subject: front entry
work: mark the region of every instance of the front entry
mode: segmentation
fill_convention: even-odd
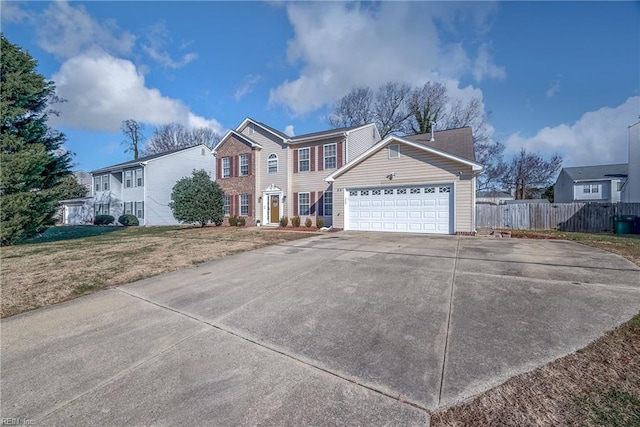
[[[272,223],[278,223],[280,218],[279,208],[280,204],[280,199],[279,195],[271,195],[269,196],[270,200],[270,211],[269,222]]]

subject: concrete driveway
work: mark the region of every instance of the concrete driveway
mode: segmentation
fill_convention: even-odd
[[[2,417],[34,420],[37,425],[239,425],[243,424],[292,425],[309,424],[428,425],[429,411],[462,400],[586,345],[640,310],[640,269],[624,259],[607,252],[563,241],[555,241],[399,235],[382,233],[336,233],[256,250],[2,320]]]

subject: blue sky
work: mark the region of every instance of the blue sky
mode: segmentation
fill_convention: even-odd
[[[238,125],[246,116],[298,134],[328,129],[327,116],[333,103],[356,85],[377,86],[394,79],[419,86],[429,80],[445,83],[451,95],[465,99],[480,97],[486,112],[491,112],[490,126],[494,139],[506,144],[508,157],[523,147],[547,155],[558,152],[564,156],[566,166],[627,162],[627,126],[637,121],[640,114],[640,2],[374,2],[352,3],[330,2],[28,2],[2,1],[2,31],[10,41],[23,47],[39,61],[39,72],[56,82],[59,94],[68,101],[55,107],[62,113],[50,123],[67,135],[66,147],[75,153],[76,169],[90,170],[129,159],[124,150],[118,124],[129,117],[146,123],[148,137],[154,126],[175,121],[191,126],[210,126],[221,133]]]

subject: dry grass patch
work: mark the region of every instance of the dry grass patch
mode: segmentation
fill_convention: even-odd
[[[515,377],[466,403],[432,414],[431,426],[640,426],[640,313],[628,322],[583,349],[535,370]],[[571,233],[551,231],[526,231],[514,230],[511,237],[565,239],[606,250],[621,255],[640,266],[640,236],[626,235]]]
[[[78,239],[4,247],[0,249],[2,286],[1,317],[10,316],[42,306],[63,301],[101,289],[128,283],[162,273],[195,265],[232,254],[314,235],[310,233],[295,233],[253,228],[211,227],[199,228],[173,227],[151,227],[141,228],[133,227],[98,236]]]

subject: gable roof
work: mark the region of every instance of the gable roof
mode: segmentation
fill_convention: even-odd
[[[202,144],[192,146],[170,150],[162,153],[159,153],[138,158],[137,160],[133,160],[97,169],[88,173],[93,174],[107,172],[112,170],[121,169],[131,166],[136,166],[148,161],[163,157],[200,146],[209,148]]]
[[[605,175],[628,175],[628,163],[624,164],[617,164],[603,165],[589,166],[567,167],[563,168],[563,171],[574,181],[601,180],[612,179],[613,177]]]
[[[422,144],[444,152],[447,152],[468,160],[475,161],[475,156],[473,136],[471,127],[458,128],[439,131],[434,131],[434,141],[431,141],[431,134],[416,134],[403,136],[402,138]]]
[[[244,141],[252,147],[257,147],[262,148],[262,145],[261,145],[242,134],[234,130],[229,130],[211,150],[213,153],[217,153],[218,148],[228,137],[232,135],[239,139]]]
[[[247,117],[243,121],[235,130],[238,134],[247,124],[251,123],[260,127],[266,131],[281,139],[284,143],[293,144],[315,139],[320,139],[334,136],[338,136],[346,132],[347,133],[351,131],[370,126],[375,126],[374,122],[362,125],[353,126],[331,129],[323,131],[315,132],[294,136],[290,136],[270,126]]]
[[[471,166],[474,172],[480,172],[483,170],[483,166],[472,160],[447,152],[437,149],[432,146],[419,142],[417,142],[400,137],[391,135],[375,145],[355,159],[325,178],[325,181],[330,182],[334,181],[338,176],[343,174],[375,153],[387,146],[389,142],[396,141],[430,153],[434,154]]]

